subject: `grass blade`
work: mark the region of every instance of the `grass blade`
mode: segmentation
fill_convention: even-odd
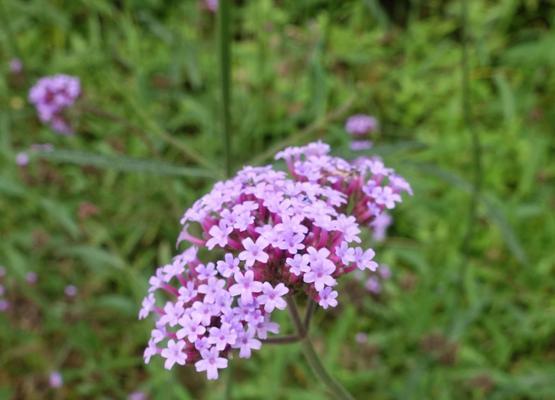
[[[69,150],[52,150],[50,151],[39,151],[31,153],[32,157],[40,158],[55,162],[67,163],[85,166],[91,166],[106,169],[127,172],[147,173],[156,175],[207,178],[216,179],[213,172],[204,169],[198,168],[183,167],[159,161],[144,159],[137,159],[124,156],[112,156]]]

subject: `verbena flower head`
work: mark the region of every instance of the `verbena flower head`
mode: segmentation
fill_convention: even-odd
[[[81,94],[81,87],[79,78],[63,74],[56,74],[58,75],[49,76],[39,79],[29,92],[29,101],[35,105],[40,120],[44,123],[49,124],[54,131],[63,134],[72,134],[73,131],[63,114],[64,110],[72,106]]]
[[[350,134],[354,136],[365,136],[375,131],[378,127],[378,122],[376,118],[372,116],[362,114],[358,114],[352,116],[348,118],[345,124],[345,130]]]
[[[286,309],[288,295],[304,293],[325,309],[338,305],[337,279],[356,270],[377,270],[378,264],[373,260],[374,250],[358,246],[361,241],[359,221],[369,223],[387,207],[392,208],[401,201],[400,194],[411,187],[392,183],[400,178],[378,160],[353,163],[327,155],[330,147],[320,142],[303,147],[288,148],[275,157],[285,159],[291,174],[275,170],[271,167],[245,167],[232,179],[216,183],[211,191],[193,204],[180,221],[183,227],[177,243],[188,242],[189,246],[168,264],[158,268],[149,281],[149,293],[143,300],[139,318],[143,319],[153,312],[157,320],[144,355],[146,363],[155,355],[163,357],[165,368],[170,369],[175,365],[194,365],[197,371],[206,372],[208,379],[218,379],[219,370],[227,367],[230,352],[236,350],[241,358],[250,358],[253,350],[259,350],[263,340],[279,331],[279,325],[270,320],[274,311]],[[354,215],[349,214],[354,204]]]

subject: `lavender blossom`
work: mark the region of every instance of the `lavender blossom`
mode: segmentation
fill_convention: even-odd
[[[21,167],[27,166],[29,162],[29,155],[25,152],[21,152],[16,155],[16,164]]]
[[[25,279],[29,285],[34,285],[37,281],[38,277],[36,272],[35,272],[32,271],[27,273]]]
[[[143,392],[139,391],[135,391],[135,392],[130,393],[127,398],[127,400],[147,400],[148,398],[147,394],[146,394]]]
[[[350,146],[351,150],[356,151],[361,151],[368,150],[372,148],[373,144],[370,140],[355,140],[351,141]]]
[[[345,124],[345,130],[350,134],[354,136],[365,136],[375,131],[378,127],[378,122],[376,118],[372,116],[362,114],[358,114],[352,116],[348,118]]]
[[[15,74],[19,74],[21,73],[23,69],[23,65],[22,61],[18,58],[14,58],[10,60],[9,67],[11,73]]]
[[[57,371],[53,371],[49,376],[49,385],[50,387],[55,389],[59,388],[63,386],[63,379],[61,374]]]
[[[78,290],[76,286],[70,284],[65,287],[64,292],[67,297],[75,297],[77,294]]]
[[[144,353],[145,364],[155,356],[162,357],[168,370],[175,365],[194,365],[197,371],[206,373],[208,379],[218,379],[219,370],[227,367],[231,352],[237,349],[241,358],[249,358],[268,336],[279,332],[279,325],[271,320],[273,312],[287,308],[286,297],[296,293],[304,293],[324,309],[337,306],[339,294],[337,283],[340,276],[356,271],[377,271],[373,249],[359,247],[361,227],[371,223],[390,206],[396,206],[401,200],[401,194],[410,190],[410,186],[378,159],[364,159],[353,163],[327,155],[329,148],[326,144],[319,142],[302,147],[287,148],[275,157],[285,160],[291,176],[270,167],[244,167],[233,179],[216,183],[211,191],[193,204],[181,218],[182,229],[177,243],[188,242],[189,246],[169,263],[158,268],[148,282],[150,286],[139,313],[140,320],[153,313],[157,320]]]
[[[58,74],[39,79],[29,92],[29,101],[36,106],[39,119],[44,123],[49,124],[53,130],[61,134],[69,135],[74,132],[63,114],[65,110],[72,106],[81,94],[81,87],[79,78],[63,74]]]
[[[0,312],[4,312],[8,310],[10,307],[10,302],[8,300],[2,299],[0,297]]]

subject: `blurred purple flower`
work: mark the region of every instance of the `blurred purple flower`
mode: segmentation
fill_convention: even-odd
[[[28,272],[25,278],[28,284],[32,285],[36,283],[38,278],[36,272]]]
[[[63,379],[61,374],[57,371],[52,371],[49,377],[49,386],[52,388],[59,388],[63,386]]]
[[[346,131],[350,134],[354,136],[364,136],[369,134],[376,130],[378,126],[378,122],[376,118],[372,116],[362,114],[358,114],[352,116],[347,119],[345,126]]]
[[[143,392],[139,391],[136,391],[129,394],[127,400],[146,400],[148,399],[147,395]]]
[[[70,284],[65,287],[64,292],[67,297],[75,297],[77,294],[78,290],[76,286]]]
[[[381,242],[385,239],[388,227],[392,224],[393,219],[388,213],[384,212],[374,218],[376,219],[369,224],[372,229],[373,237],[377,242]]]
[[[81,94],[81,87],[79,78],[63,74],[56,74],[58,75],[49,76],[39,79],[29,92],[29,101],[34,104],[37,110],[39,118],[42,122],[50,124],[52,129],[61,134],[72,134],[73,132],[70,125],[63,116],[63,111],[72,106]]]
[[[369,140],[354,140],[350,143],[350,147],[352,151],[362,151],[371,149],[373,145],[371,141]]]
[[[367,342],[368,338],[367,334],[366,334],[362,332],[358,332],[355,336],[355,341],[360,344],[363,344]]]
[[[379,270],[378,268],[379,275],[380,273],[381,278],[385,280],[390,278],[391,276],[391,270],[388,265],[382,264],[381,263]]]
[[[20,59],[16,58],[14,58],[10,60],[9,66],[10,72],[14,74],[18,74],[22,72],[23,68],[23,65]]]
[[[25,152],[21,152],[16,155],[16,164],[21,167],[28,165],[29,161],[29,157],[27,153]]]
[[[4,312],[8,310],[10,307],[10,302],[4,299],[0,299],[0,312]]]
[[[366,282],[365,284],[365,288],[370,292],[374,294],[379,294],[381,290],[381,285],[378,278],[375,276],[370,276]]]

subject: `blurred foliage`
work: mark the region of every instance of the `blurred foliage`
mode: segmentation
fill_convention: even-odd
[[[233,59],[233,158],[235,169],[250,162],[270,162],[266,149],[321,138],[333,145],[337,153],[348,154],[348,139],[342,127],[346,111],[372,113],[383,125],[374,150],[411,182],[416,193],[395,214],[395,224],[386,243],[376,245],[379,260],[392,267],[394,276],[378,299],[346,281],[338,310],[316,313],[311,335],[330,370],[359,399],[555,399],[555,185],[554,142],[555,104],[555,3],[545,0],[478,0],[469,2],[470,126],[464,126],[461,108],[461,1],[309,0],[235,1]],[[2,0],[0,11],[0,262],[8,271],[3,281],[12,309],[0,315],[0,398],[124,399],[129,392],[142,389],[154,399],[221,399],[226,379],[211,384],[188,368],[166,372],[159,361],[145,367],[141,357],[150,324],[135,319],[150,273],[172,256],[181,213],[221,175],[205,178],[206,171],[220,171],[223,165],[218,112],[219,83],[215,18],[194,1],[130,0]],[[266,346],[249,361],[233,360],[232,392],[234,399],[326,399],[303,359],[296,344],[285,347]],[[76,137],[57,136],[38,122],[25,94],[37,77],[61,71],[82,78],[86,102],[121,117],[116,121],[82,111]],[[484,156],[478,218],[468,254],[461,253],[472,186],[469,128],[480,135]],[[58,152],[22,168],[14,165],[15,154],[35,143],[53,143]],[[56,392],[46,385],[50,370],[61,370],[65,386]],[[24,61],[23,75],[9,74],[8,61],[15,56]],[[62,295],[66,284],[75,284],[80,291],[73,301]],[[27,271],[37,271],[39,281],[32,287],[24,281]],[[360,344],[354,340],[356,332],[368,333],[368,343]]]

